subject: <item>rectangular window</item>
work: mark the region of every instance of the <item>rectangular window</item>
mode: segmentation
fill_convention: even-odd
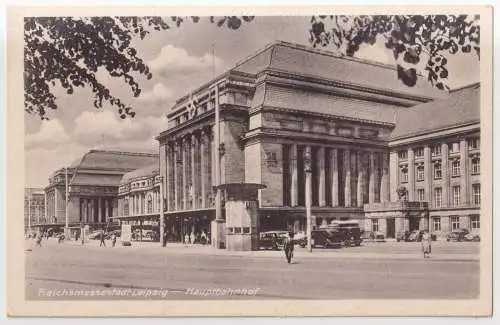
[[[422,147],[418,147],[420,148],[416,148],[415,151],[415,157],[423,157],[424,155],[424,148]]]
[[[425,200],[425,190],[423,189],[417,189],[417,200],[421,202],[424,202]]]
[[[436,163],[435,165],[434,163],[434,178],[435,180],[439,180],[442,179],[442,170],[441,165],[440,163]]]
[[[407,157],[408,153],[406,150],[402,150],[398,152],[398,156],[400,160],[406,160],[408,156]]]
[[[469,150],[480,149],[480,139],[478,138],[468,139],[468,144]]]
[[[434,156],[440,156],[441,154],[441,145],[433,145],[431,148],[431,155]]]
[[[460,176],[460,161],[456,160],[455,159],[452,163],[452,175],[453,177],[457,177]]]
[[[480,222],[479,215],[475,215],[470,217],[471,225],[471,229],[475,230],[479,230],[480,228]]]
[[[241,234],[242,228],[240,227],[235,227],[234,229],[234,233],[237,234]]]
[[[472,159],[472,174],[475,175],[479,175],[480,173],[480,158],[478,157]]]
[[[420,166],[418,167],[417,168],[417,178],[416,176],[417,181],[424,181],[424,166]]]
[[[460,228],[460,226],[459,217],[457,216],[453,216],[449,218],[451,218],[451,226],[452,230],[455,230]]]
[[[249,234],[250,232],[250,227],[243,227],[243,233],[245,234]]]
[[[435,188],[434,191],[434,204],[436,208],[438,208],[442,206],[442,188]]]
[[[372,219],[372,231],[374,232],[378,232],[379,230],[379,220],[377,219]]]
[[[453,205],[455,206],[459,206],[460,204],[460,186],[453,186],[452,191],[453,189]]]
[[[435,231],[441,231],[441,218],[439,217],[432,217],[432,230]]]
[[[481,195],[480,188],[480,184],[473,184],[472,187],[473,204],[476,205],[480,205],[481,201]]]
[[[407,183],[408,181],[408,171],[407,167],[404,167],[400,170],[401,174],[401,182],[403,183]]]

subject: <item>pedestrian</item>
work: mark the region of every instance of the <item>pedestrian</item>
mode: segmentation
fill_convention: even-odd
[[[186,231],[184,238],[184,241],[186,245],[189,243],[189,235]]]
[[[42,247],[41,243],[42,241],[43,236],[40,234],[36,237],[36,246]]]
[[[112,245],[112,247],[115,247],[116,241],[116,235],[114,232],[111,237]]]
[[[293,237],[294,236],[293,232],[289,232],[289,236],[285,239],[284,246],[284,250],[287,261],[290,264],[293,257],[294,246],[294,242]]]
[[[166,247],[167,243],[167,237],[168,235],[166,229],[165,229],[163,233],[162,244],[163,247]]]
[[[425,230],[422,236],[422,249],[424,256],[424,258],[428,258],[431,252],[431,236],[427,230]]]
[[[190,236],[189,237],[189,242],[190,244],[194,244],[195,236],[194,232],[191,232]]]
[[[104,246],[104,247],[106,246],[105,241],[105,234],[103,230],[100,235],[100,247]]]
[[[58,237],[58,244],[59,244],[63,243],[65,238],[64,235],[65,234],[59,234]]]

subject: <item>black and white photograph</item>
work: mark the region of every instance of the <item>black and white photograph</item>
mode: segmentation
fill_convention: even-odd
[[[62,15],[11,8],[18,69],[9,66],[8,79],[20,85],[15,105],[9,99],[8,122],[15,110],[21,122],[9,141],[17,141],[19,156],[9,165],[25,178],[8,178],[9,187],[25,179],[11,197],[19,201],[7,222],[20,224],[8,232],[11,275],[19,279],[11,313],[50,315],[48,307],[69,302],[67,311],[90,302],[97,308],[112,302],[129,305],[183,302],[182,310],[144,311],[147,315],[190,314],[229,314],[214,307],[204,312],[196,306],[207,302],[216,307],[235,302],[239,314],[261,314],[247,306],[273,306],[279,303],[308,305],[307,314],[314,315],[315,302],[322,303],[320,314],[344,314],[337,308],[327,309],[324,305],[366,300],[363,309],[390,300],[403,304],[393,315],[438,313],[431,303],[447,302],[448,314],[491,315],[491,274],[491,140],[491,78],[484,74],[484,64],[491,65],[491,10],[483,6],[447,13],[440,9],[419,12],[366,10],[347,14],[331,9],[310,14],[228,15],[182,11],[174,16],[162,7],[143,15],[140,10],[123,15],[121,11],[63,11]],[[415,302],[429,302],[429,309],[413,307]],[[126,310],[115,308],[114,315],[129,315]]]

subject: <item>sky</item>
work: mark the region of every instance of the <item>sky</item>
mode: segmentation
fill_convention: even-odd
[[[109,78],[103,73],[97,75],[123,102],[132,106],[138,115],[133,119],[121,120],[115,108],[108,105],[99,110],[93,106],[92,91],[80,88],[72,95],[67,95],[59,89],[54,90],[57,97],[58,109],[49,111],[49,121],[41,121],[37,115],[25,114],[25,178],[27,187],[42,187],[47,185],[49,176],[53,171],[70,164],[91,149],[149,150],[157,150],[157,141],[153,138],[166,128],[165,115],[176,100],[201,85],[229,69],[237,63],[272,42],[279,40],[308,45],[310,17],[255,17],[251,23],[243,24],[237,31],[217,27],[206,19],[198,23],[186,22],[179,28],[152,33],[143,40],[136,40],[134,44],[139,56],[147,62],[153,73],[153,79],[138,78],[143,94],[138,98],[133,98],[130,89],[121,79]],[[449,56],[449,85],[453,88],[479,81],[479,66],[477,58],[473,55]],[[355,56],[389,64],[395,64],[392,54],[386,50],[383,44],[377,43],[373,46],[363,45]]]

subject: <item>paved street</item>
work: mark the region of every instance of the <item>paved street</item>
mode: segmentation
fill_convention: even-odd
[[[307,298],[328,299],[429,299],[450,299],[475,298],[479,293],[479,243],[435,242],[431,259],[422,259],[419,243],[368,243],[360,247],[326,250],[316,248],[312,254],[300,248],[295,252],[295,262],[290,265],[286,263],[282,252],[267,251],[255,252],[238,252],[218,251],[210,247],[171,245],[166,249],[152,243],[133,243],[132,247],[99,248],[97,240],[82,247],[73,242],[58,244],[53,240],[45,240],[41,248],[35,246],[33,241],[26,241],[26,289],[27,299],[255,299],[303,299]]]

